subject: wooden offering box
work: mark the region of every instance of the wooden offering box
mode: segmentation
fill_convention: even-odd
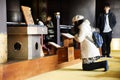
[[[11,27],[8,27],[8,58],[10,59],[21,60],[32,59],[40,57],[44,56],[42,55],[44,54],[40,53],[41,51],[40,36],[40,34],[47,34],[47,28],[45,27],[39,27],[34,25],[33,27],[24,27],[18,26],[20,27],[13,27],[15,26]]]
[[[40,52],[42,52],[42,48],[40,42],[40,35],[43,34],[47,34],[47,27],[44,26],[34,25],[34,23],[31,12],[31,8],[25,6],[21,6],[21,8],[23,12],[25,20],[27,25],[23,27],[24,26],[8,26],[8,58],[10,59],[21,60],[32,59],[42,57],[45,55],[42,53]]]
[[[68,33],[62,33],[63,43],[64,43],[64,47],[69,47],[73,46],[73,38],[75,37]]]

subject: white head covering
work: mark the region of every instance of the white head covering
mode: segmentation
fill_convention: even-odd
[[[76,21],[84,19],[84,16],[80,15],[77,15],[73,17],[72,20],[73,23]]]

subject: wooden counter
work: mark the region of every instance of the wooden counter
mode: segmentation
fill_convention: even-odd
[[[0,80],[23,80],[30,77],[43,73],[54,70],[67,66],[75,64],[80,62],[80,59],[76,59],[68,62],[68,61],[58,64],[58,55],[50,55],[52,56],[48,56],[44,57],[31,60],[20,61],[16,62],[11,61],[5,64],[1,64],[0,67]]]

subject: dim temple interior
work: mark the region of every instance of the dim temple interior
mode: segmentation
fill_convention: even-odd
[[[86,79],[93,80],[120,80],[120,21],[120,0],[0,0],[0,55],[0,80],[55,80],[88,80]],[[89,20],[91,24],[89,24],[95,28],[96,28],[96,25],[97,17],[102,10],[103,6],[103,5],[106,1],[110,3],[111,3],[112,11],[115,13],[116,17],[117,23],[113,31],[111,46],[111,52],[113,57],[108,59],[109,58],[103,58],[108,60],[110,66],[108,71],[106,72],[102,72],[101,75],[99,70],[93,73],[91,70],[91,74],[100,74],[94,79],[92,75],[92,78],[91,78],[84,76],[78,76],[76,77],[80,77],[75,79],[76,76],[72,77],[72,76],[66,74],[66,77],[70,77],[71,78],[60,77],[62,78],[58,77],[54,78],[54,75],[50,76],[53,78],[42,78],[41,76],[36,79],[28,79],[38,75],[45,74],[52,71],[65,69],[70,66],[78,65],[77,68],[80,68],[82,62],[81,47],[79,42],[75,41],[74,36],[75,35],[71,32],[74,26],[72,22],[72,20],[73,16],[78,15],[82,15],[87,19]],[[86,71],[82,71],[82,69],[77,69],[74,71],[67,69],[69,70],[64,70],[69,73],[71,72],[75,72],[71,75],[76,75],[80,72],[81,74],[84,73],[84,75],[91,75]],[[102,49],[98,48],[101,56],[102,54]],[[108,77],[106,77],[102,75],[106,75]],[[59,74],[57,75],[61,75],[63,73]],[[73,69],[75,68],[77,67],[73,67]]]

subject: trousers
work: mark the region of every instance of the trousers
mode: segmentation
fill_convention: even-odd
[[[104,68],[106,72],[107,69],[108,71],[108,63],[106,59],[105,61],[95,62],[87,64],[82,64],[83,71],[84,70],[88,70],[86,71],[97,69]]]
[[[105,56],[110,56],[110,48],[111,50],[110,45],[112,38],[112,31],[108,33],[102,33],[103,41],[102,51],[102,55],[104,56],[107,55]]]

